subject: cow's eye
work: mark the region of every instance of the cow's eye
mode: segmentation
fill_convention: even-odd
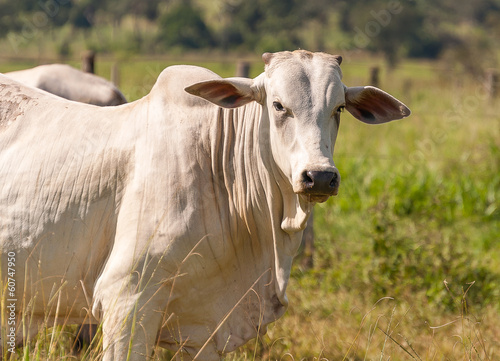
[[[273,103],[273,107],[274,107],[276,111],[280,112],[284,112],[285,110],[284,106],[279,102],[275,101]]]

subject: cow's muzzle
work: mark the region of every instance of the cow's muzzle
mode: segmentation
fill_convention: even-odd
[[[300,194],[307,195],[310,200],[316,202],[325,202],[330,196],[339,194],[338,193],[340,182],[340,176],[338,170],[334,169],[333,171],[305,171],[301,174],[300,189],[301,187]]]

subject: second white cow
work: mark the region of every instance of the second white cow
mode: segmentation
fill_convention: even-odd
[[[33,68],[5,73],[5,75],[15,80],[27,85],[44,90],[48,92],[70,100],[101,106],[111,106],[123,104],[127,102],[126,98],[114,84],[99,76],[81,71],[65,64],[49,64],[47,65],[41,65]]]

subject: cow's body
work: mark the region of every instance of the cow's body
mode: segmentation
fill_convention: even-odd
[[[101,106],[111,106],[123,104],[127,102],[125,97],[114,84],[99,76],[81,71],[65,64],[50,64],[48,65],[41,65],[33,68],[6,73],[5,75],[15,80],[27,85],[44,90],[48,92],[70,100]]]
[[[8,252],[16,252],[17,290],[26,290],[25,299],[36,301],[29,311],[35,323],[45,319],[47,312],[57,316],[56,322],[79,323],[89,316],[103,323],[105,360],[125,360],[133,336],[131,359],[141,360],[152,351],[155,341],[173,350],[181,350],[191,357],[210,360],[232,350],[266,330],[266,325],[284,314],[287,304],[285,292],[293,258],[314,199],[323,201],[337,191],[338,179],[332,162],[322,159],[322,148],[332,151],[333,145],[320,146],[304,190],[279,166],[272,148],[274,126],[266,114],[265,100],[252,101],[235,109],[222,109],[182,90],[190,84],[201,84],[199,88],[187,90],[207,99],[228,91],[220,88],[221,78],[206,69],[178,65],[165,70],[149,95],[136,102],[113,108],[101,108],[68,102],[0,77],[0,239],[3,265]],[[327,191],[314,192],[310,183],[325,172],[333,176]],[[217,103],[235,102],[248,87],[237,80],[238,92],[222,99],[209,99]],[[215,85],[216,94],[204,94]],[[336,124],[325,125],[336,133]]]

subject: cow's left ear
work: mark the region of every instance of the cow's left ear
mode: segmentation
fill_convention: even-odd
[[[226,108],[234,108],[242,106],[252,101],[259,101],[259,96],[255,86],[254,85],[254,80],[246,78],[240,78],[236,77],[234,78],[219,79],[199,82],[185,88],[185,91],[193,95],[201,97],[219,106]]]
[[[368,86],[362,87],[347,87],[345,91],[346,109],[355,117],[361,121],[370,124],[379,124],[406,117],[411,114],[410,109],[404,104],[389,94],[375,87]]]

